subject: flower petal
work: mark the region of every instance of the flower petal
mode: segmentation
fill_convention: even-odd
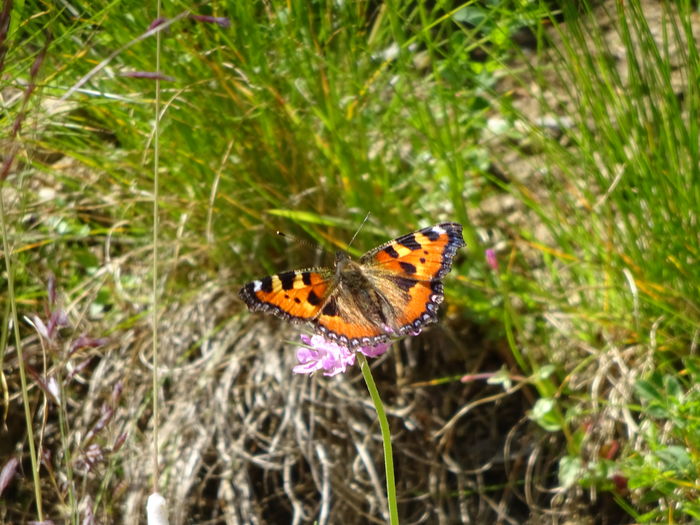
[[[380,343],[376,345],[372,346],[359,347],[359,351],[367,357],[377,357],[385,353],[391,345],[391,343]]]
[[[298,348],[297,353],[297,357],[299,364],[293,368],[293,373],[305,373],[309,374],[319,370],[323,370],[325,376],[334,376],[340,373],[344,373],[348,366],[352,366],[355,361],[355,352],[332,341],[327,340],[318,334],[311,337],[301,334],[301,341],[308,346]]]

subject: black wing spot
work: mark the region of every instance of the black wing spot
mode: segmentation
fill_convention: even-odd
[[[418,250],[422,248],[421,244],[417,242],[414,234],[410,234],[402,238],[398,239],[398,243],[408,248],[413,251]]]
[[[302,281],[304,285],[309,286],[311,285],[311,273],[309,272],[302,272]]]
[[[294,298],[295,303],[300,304],[301,302],[301,300],[297,297]]]
[[[270,276],[265,276],[261,281],[261,290],[266,293],[271,293],[273,290],[272,281],[272,277]]]
[[[323,307],[322,312],[322,314],[325,315],[333,317],[338,315],[338,310],[337,305],[335,300],[331,300],[327,302],[327,304]]]
[[[419,233],[421,233],[425,236],[431,241],[435,241],[440,237],[440,233],[435,231],[433,228],[428,228],[430,229],[423,230]]]
[[[399,262],[399,264],[406,274],[414,274],[418,271],[417,270],[416,266],[410,263],[406,262]]]
[[[388,254],[389,256],[393,258],[397,258],[399,257],[399,253],[391,246],[389,246],[384,249],[384,252]]]
[[[404,291],[409,291],[412,287],[416,285],[418,281],[409,278],[401,277],[395,277],[393,280],[398,287]]]
[[[426,259],[423,257],[421,257],[420,260],[421,263],[424,264],[426,263]]]
[[[307,296],[307,300],[311,305],[315,306],[321,303],[321,299],[312,289]]]
[[[278,277],[280,279],[283,290],[288,290],[293,289],[296,272],[292,271],[291,272],[287,272],[279,274]]]

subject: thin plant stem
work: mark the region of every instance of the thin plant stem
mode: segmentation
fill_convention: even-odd
[[[383,444],[385,469],[387,492],[387,499],[391,525],[398,525],[399,521],[396,494],[392,447],[390,429],[384,408],[370,369],[369,365],[365,356],[358,352],[357,357],[366,384],[376,410],[380,426]]]
[[[153,322],[152,341],[153,417],[153,492],[156,493],[158,489],[159,471],[158,455],[159,404],[158,347],[158,254],[159,216],[159,132],[160,110],[160,80],[156,77],[155,86],[154,158],[153,165],[154,172],[153,187],[153,234],[152,238],[153,248],[152,287]],[[161,32],[157,32],[156,37],[156,72],[160,73]],[[156,2],[157,8],[157,18],[160,18],[161,8],[160,2]]]
[[[15,299],[14,284],[14,269],[11,262],[12,252],[8,239],[8,234],[6,224],[6,215],[3,198],[0,193],[0,223],[2,230],[2,238],[7,280],[7,287],[8,299],[11,309],[11,317],[17,354],[23,404],[24,408],[30,457],[32,468],[32,476],[34,484],[35,499],[38,521],[43,521],[42,498],[40,483],[38,460],[34,442],[34,436],[32,424],[32,416],[29,402],[27,381],[23,353],[21,337],[19,331],[18,316]]]
[[[80,523],[78,506],[76,502],[75,486],[72,465],[72,456],[69,445],[69,438],[68,415],[66,401],[67,392],[63,389],[63,383],[62,372],[59,366],[57,373],[57,383],[60,389],[59,394],[59,408],[58,412],[59,420],[59,430],[61,437],[61,444],[63,448],[64,460],[69,502],[69,507],[72,513],[72,522],[76,525]]]

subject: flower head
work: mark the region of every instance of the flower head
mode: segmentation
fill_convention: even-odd
[[[491,268],[492,270],[497,271],[498,269],[498,262],[495,250],[491,249],[487,249],[485,252],[487,263]]]
[[[297,348],[297,357],[299,364],[293,368],[293,372],[300,374],[309,374],[322,369],[325,376],[333,376],[345,372],[348,366],[355,365],[355,351],[318,335],[309,336],[303,333],[300,338],[305,346]],[[381,343],[377,345],[357,348],[360,352],[369,357],[376,357],[384,353],[389,347],[391,343]]]

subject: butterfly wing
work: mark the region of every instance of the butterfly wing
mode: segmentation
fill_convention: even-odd
[[[430,281],[443,278],[451,269],[452,261],[457,250],[465,245],[462,232],[463,228],[459,223],[443,223],[405,235],[381,245],[362,256],[359,263],[378,271],[384,271],[404,277],[420,281]]]
[[[465,246],[461,225],[457,223],[443,223],[405,235],[371,250],[359,260],[366,276],[373,286],[382,293],[394,308],[395,315],[392,321],[393,327],[400,335],[419,330],[424,325],[436,320],[438,306],[444,299],[442,279],[451,269],[453,259],[458,249]]]
[[[251,311],[264,311],[293,322],[305,322],[312,321],[318,314],[332,288],[334,274],[331,269],[321,268],[290,271],[266,277],[248,283],[239,291],[239,295]]]

